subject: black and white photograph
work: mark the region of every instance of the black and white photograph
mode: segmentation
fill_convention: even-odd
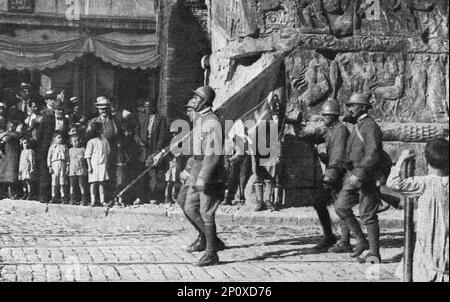
[[[449,282],[449,0],[0,0],[0,283],[164,283],[166,298],[192,297],[207,300],[219,297],[277,297],[283,293],[280,283],[376,283]]]

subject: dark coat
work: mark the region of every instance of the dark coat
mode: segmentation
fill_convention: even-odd
[[[372,117],[366,116],[359,121],[354,127],[348,140],[346,161],[349,168],[356,177],[363,183],[367,182],[374,181],[374,176],[377,166],[380,162],[381,156],[383,150],[382,145],[382,141],[383,135],[381,129]],[[358,136],[362,135],[362,139]],[[359,134],[356,130],[359,129]]]
[[[46,115],[43,119],[39,126],[37,134],[38,140],[37,139],[38,146],[37,150],[38,152],[38,156],[45,156],[47,153],[50,146],[52,142],[55,129],[55,115]],[[66,139],[68,134],[69,126],[69,121],[63,117],[63,129],[62,131]]]
[[[155,119],[153,123],[152,129],[150,134],[147,133],[148,126],[150,121],[150,116],[147,114],[139,114],[138,117],[137,130],[137,134],[142,143],[144,144],[147,152],[147,156],[157,153],[169,145],[168,125],[167,120],[164,116],[157,114],[155,115]]]
[[[223,150],[221,154],[217,154],[199,155],[194,153],[194,161],[187,185],[194,186],[199,178],[203,180],[206,185],[217,183],[226,183],[225,174]],[[219,125],[220,122],[216,114],[211,111],[203,113],[201,125],[202,124],[205,129],[212,125]],[[193,141],[194,150],[206,150],[201,146],[205,146],[207,142],[207,138],[213,139],[203,131],[200,137],[196,138],[194,132]],[[215,132],[213,132],[215,142],[217,142],[219,134],[217,131],[222,131],[222,129],[214,128]],[[220,135],[222,139],[221,144],[223,149],[223,132]]]
[[[347,143],[350,133],[347,127],[342,122],[338,121],[330,127],[324,127],[316,128],[310,133],[306,131],[302,130],[298,135],[301,139],[309,141],[316,144],[320,144],[325,143],[326,153],[319,156],[326,167],[325,175],[331,180],[337,181],[343,174],[345,172],[346,150]]]
[[[326,132],[325,139],[326,150],[327,160],[327,169],[333,169],[340,173],[344,170],[345,161],[346,155],[346,151],[347,141],[349,137],[350,133],[346,126],[342,122],[337,122]]]

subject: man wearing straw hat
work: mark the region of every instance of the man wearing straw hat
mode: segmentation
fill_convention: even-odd
[[[112,115],[112,106],[110,100],[104,96],[99,96],[96,101],[95,106],[98,110],[99,116],[92,119],[89,123],[87,131],[89,132],[92,124],[97,122],[103,124],[103,136],[107,139],[111,149],[110,155],[108,159],[107,168],[108,174],[112,176],[115,175],[116,169],[115,163],[116,159],[117,151],[117,141],[119,133],[118,127]],[[115,185],[114,177],[110,177],[110,188],[107,192],[112,192]]]

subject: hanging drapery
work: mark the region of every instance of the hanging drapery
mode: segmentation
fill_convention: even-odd
[[[53,68],[72,61],[76,58],[88,53],[93,53],[104,61],[120,67],[135,69],[139,68],[143,69],[156,68],[158,65],[158,57],[156,45],[156,36],[151,34],[138,34],[113,32],[104,34],[90,35],[74,31],[38,30],[17,30],[14,37],[4,35],[0,35],[0,67],[10,70],[43,70],[47,68]]]

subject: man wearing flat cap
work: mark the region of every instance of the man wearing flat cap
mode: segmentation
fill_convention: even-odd
[[[37,143],[38,143],[37,152],[37,159],[39,171],[39,200],[45,203],[50,201],[51,196],[50,192],[51,184],[51,179],[47,165],[47,158],[48,150],[52,142],[54,133],[56,131],[61,131],[66,136],[69,129],[69,122],[64,115],[64,107],[62,101],[53,101],[43,117],[43,119],[39,126],[39,129],[37,134],[38,138]],[[46,100],[51,102],[51,98],[50,98]],[[50,102],[47,103],[49,106]]]
[[[68,106],[69,108],[67,115],[68,119],[69,119],[71,124],[79,124],[83,125],[87,122],[86,118],[81,111],[80,106],[80,99],[75,96],[70,98]]]
[[[15,97],[15,102],[11,105],[16,107],[16,109],[23,113],[23,116],[27,116],[29,110],[28,105],[28,103],[30,99],[30,95],[31,85],[27,83],[21,83],[19,89],[18,93]]]

